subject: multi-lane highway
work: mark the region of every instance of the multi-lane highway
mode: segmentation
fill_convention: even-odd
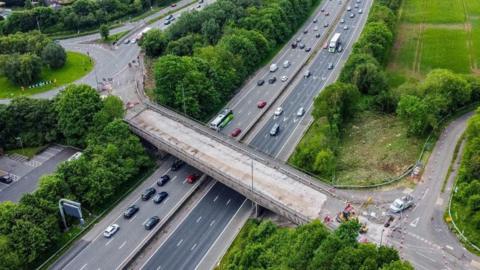
[[[147,262],[140,268],[145,270],[156,269],[166,270],[170,269],[174,270],[179,269],[195,269],[198,264],[211,246],[227,225],[241,206],[246,200],[242,195],[220,183],[218,181],[202,199],[182,223],[178,226],[170,237],[161,245]]]
[[[82,240],[85,246],[79,253],[72,257],[68,258],[68,262],[64,263],[60,261],[53,269],[73,269],[77,270],[96,269],[116,269],[122,265],[133,253],[137,251],[144,242],[152,235],[154,231],[149,231],[144,228],[144,224],[147,219],[155,215],[163,218],[168,215],[177,208],[180,201],[186,197],[199,182],[194,185],[186,183],[186,176],[192,173],[198,173],[197,170],[187,165],[183,166],[179,171],[172,172],[170,166],[174,158],[169,158],[163,162],[162,166],[151,176],[125,200],[120,204],[89,233]],[[154,187],[158,192],[163,191],[168,192],[169,196],[159,204],[154,203],[151,199],[144,201],[141,198],[141,194],[147,187]],[[103,237],[103,231],[109,224],[119,224],[120,230],[110,238]],[[123,213],[127,207],[134,204],[141,208],[132,218],[128,219],[123,217]],[[171,180],[163,186],[159,187],[156,182],[160,177],[166,174],[170,176]]]

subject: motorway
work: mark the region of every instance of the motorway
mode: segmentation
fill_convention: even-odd
[[[141,268],[146,270],[153,269],[162,270],[191,269],[195,269],[198,264],[211,246],[227,225],[241,206],[246,200],[242,195],[220,183],[218,181],[200,201],[186,218],[176,229],[170,237],[158,248],[154,254]]]
[[[155,231],[146,231],[143,225],[147,219],[155,215],[163,218],[171,212],[176,210],[180,201],[189,194],[198,183],[194,185],[188,184],[185,180],[186,176],[194,172],[199,173],[196,169],[186,165],[177,171],[173,172],[170,168],[173,158],[170,157],[164,161],[160,167],[139,187],[124,200],[106,217],[91,231],[87,235],[82,238],[83,247],[78,254],[71,254],[73,257],[66,256],[66,260],[59,261],[52,269],[70,269],[74,270],[99,269],[118,269],[134,252],[138,251],[139,246],[145,242]],[[151,199],[147,201],[141,200],[140,195],[147,187],[155,187],[157,192],[166,191],[169,195],[164,201],[159,204],[155,204]],[[105,238],[102,231],[109,225],[114,223],[120,225],[120,230],[110,238]],[[140,210],[130,219],[125,219],[122,212],[129,206],[134,204],[139,206]],[[172,179],[162,187],[157,186],[156,183],[160,176],[167,173]]]
[[[328,32],[335,21],[346,7],[350,1],[343,2],[336,0],[334,1],[323,1],[308,20],[298,31],[286,45],[270,63],[264,67],[260,69],[254,77],[248,81],[238,94],[225,106],[233,110],[234,118],[226,127],[220,131],[224,134],[229,135],[233,129],[238,128],[242,129],[243,134],[263,111],[257,108],[257,102],[261,100],[266,101],[269,105],[279,93],[291,83],[297,73],[310,58],[316,55],[316,51],[328,40]],[[292,49],[291,44],[298,39],[302,40],[299,43],[305,44],[305,48],[311,48],[310,53],[301,48]],[[274,72],[269,71],[270,64],[277,64],[278,70]],[[267,81],[274,76],[278,79],[275,83],[271,84]],[[286,68],[282,65],[286,61],[290,61],[290,66]],[[256,84],[260,80],[266,81],[261,87]],[[284,82],[280,81],[282,76],[287,76],[288,80]],[[307,34],[303,34],[304,30],[308,30]],[[320,38],[315,36],[320,33]],[[324,27],[326,23],[330,27]],[[314,23],[314,19],[319,20]]]

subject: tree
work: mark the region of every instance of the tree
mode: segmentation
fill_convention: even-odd
[[[43,230],[34,224],[26,220],[18,219],[15,223],[10,234],[12,246],[22,259],[23,264],[28,264],[32,262],[41,254],[46,251],[48,246],[49,236],[46,231]]]
[[[122,119],[125,112],[123,103],[121,99],[115,96],[109,96],[103,100],[103,104],[102,109],[95,114],[93,120],[93,124],[90,136],[97,136],[99,132],[101,132],[108,124],[117,119]]]
[[[164,53],[165,50],[167,45],[167,40],[166,36],[164,32],[158,29],[152,29],[145,34],[140,41],[140,45],[145,51],[147,55],[151,57],[158,56]]]
[[[202,26],[201,31],[203,35],[209,44],[216,44],[222,34],[221,28],[214,18],[211,18],[203,23]]]
[[[4,70],[5,74],[10,81],[18,85],[27,86],[32,83],[36,81],[40,77],[41,73],[41,61],[39,57],[33,54],[25,54],[23,55],[12,55],[6,62]]]
[[[109,38],[109,29],[108,25],[104,24],[103,23],[100,27],[100,34],[103,40],[108,40]]]
[[[385,75],[381,69],[376,65],[372,63],[363,63],[365,64],[360,64],[355,67],[353,74],[352,81],[358,88],[362,93],[373,95],[377,94],[384,91],[388,88]]]
[[[58,127],[65,137],[68,144],[78,146],[84,146],[86,136],[91,126],[94,115],[102,108],[101,100],[99,95],[94,89],[87,85],[70,85],[59,95],[55,103],[55,109],[58,114]]]
[[[405,121],[408,125],[408,133],[416,135],[422,135],[428,130],[436,126],[436,125],[430,112],[430,107],[421,99],[415,96],[407,95],[401,97],[397,107],[397,113],[401,119]]]
[[[21,262],[20,258],[15,250],[13,250],[11,241],[8,236],[4,235],[0,235],[0,270],[19,269],[21,268]]]
[[[358,65],[365,64],[374,64],[375,66],[379,66],[379,64],[377,60],[372,56],[368,54],[364,54],[352,53],[349,57],[342,70],[339,77],[339,81],[347,83],[352,83],[355,70]]]
[[[381,268],[381,270],[414,270],[414,268],[408,262],[404,261],[394,261],[389,264]]]
[[[43,62],[51,68],[53,69],[57,69],[64,66],[65,63],[67,58],[67,55],[64,48],[58,44],[52,42],[45,46],[43,50],[42,51],[42,58]]]

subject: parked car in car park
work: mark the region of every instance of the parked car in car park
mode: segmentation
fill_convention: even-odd
[[[153,228],[159,223],[160,219],[158,216],[154,216],[150,218],[145,222],[144,226],[146,230],[151,230]]]
[[[142,200],[146,201],[150,199],[156,192],[155,188],[151,187],[149,188],[148,188],[143,192],[141,196]]]
[[[128,219],[135,215],[139,210],[139,207],[135,205],[132,205],[126,209],[123,215],[126,219]]]
[[[352,18],[356,17],[355,16],[355,14],[354,13],[350,13],[349,17]]]
[[[0,177],[0,182],[4,183],[5,184],[9,184],[13,182],[13,176],[12,178],[10,174],[6,174],[1,176]]]
[[[103,237],[110,238],[112,236],[119,230],[120,226],[117,224],[113,224],[109,226],[105,229],[105,230],[103,234],[105,236]]]
[[[157,180],[157,185],[160,186],[162,186],[166,184],[170,179],[169,175],[162,175],[158,181]]]

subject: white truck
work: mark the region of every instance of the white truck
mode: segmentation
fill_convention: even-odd
[[[329,44],[328,51],[332,53],[335,53],[337,49],[337,48],[340,44],[340,38],[341,34],[339,33],[335,33],[331,39]]]

